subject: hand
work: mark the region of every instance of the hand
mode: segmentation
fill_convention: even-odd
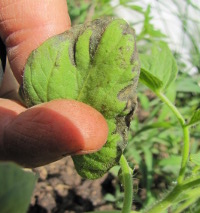
[[[26,167],[34,167],[43,165],[59,159],[66,155],[87,153],[97,151],[103,146],[107,139],[108,129],[106,122],[102,115],[90,106],[76,101],[62,100],[56,100],[27,109],[23,105],[16,101],[0,98],[0,159],[5,161],[10,160],[20,164]],[[68,14],[66,0],[20,0],[0,0],[0,35],[3,41],[6,46],[8,58],[12,72],[7,69],[0,90],[1,97],[9,96],[10,99],[15,98],[16,91],[23,80],[23,72],[26,61],[31,51],[35,49],[43,42],[51,36],[64,32],[70,28],[70,19]]]

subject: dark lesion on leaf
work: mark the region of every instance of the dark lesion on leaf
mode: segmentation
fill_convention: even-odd
[[[90,38],[89,45],[89,50],[91,62],[92,63],[96,52],[101,39],[103,34],[105,31],[108,25],[112,20],[113,19],[107,18],[103,19],[97,19],[91,22],[88,22],[83,25],[77,25],[76,28],[77,28],[79,33],[77,35],[77,39],[78,41],[78,37],[85,32],[85,30],[91,29],[92,33],[92,34]],[[75,40],[75,47],[76,46],[76,42]],[[75,51],[76,47],[74,48],[74,49]]]
[[[128,132],[132,119],[137,107],[137,95],[136,91],[139,78],[140,70],[140,65],[138,56],[137,51],[136,44],[131,58],[131,64],[136,63],[134,64],[132,72],[136,74],[135,75],[133,79],[131,84],[119,92],[118,97],[118,98],[120,101],[124,101],[126,102],[126,106],[124,110],[124,111],[126,115],[124,116],[118,116],[116,119],[116,126],[117,124],[116,132],[120,134],[123,140],[122,142],[118,144],[121,149],[124,150],[126,146],[128,139]]]
[[[102,36],[111,20],[109,19],[97,19],[93,21],[94,22],[88,23],[88,24],[92,31],[93,32],[91,37],[90,40],[90,58],[93,59],[99,44],[102,37]]]
[[[135,38],[135,30],[129,26],[128,22],[125,27],[124,25],[123,33],[122,31],[123,35],[125,35],[129,34],[134,35]]]
[[[137,107],[136,95],[135,97],[135,101],[128,101],[127,104],[126,110],[130,110],[127,112],[129,113],[125,115],[127,116],[120,116],[116,117],[116,132],[122,137],[122,141],[119,142],[118,145],[122,150],[124,150],[127,144],[128,138],[128,133],[131,121],[132,121],[133,117],[134,114]]]
[[[100,111],[103,115],[104,114],[108,111],[108,107],[104,104],[102,104],[101,107]]]

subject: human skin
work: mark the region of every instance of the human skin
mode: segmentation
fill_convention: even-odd
[[[77,101],[63,100],[57,100],[46,103],[27,109],[20,103],[11,99],[16,99],[16,92],[18,87],[23,81],[23,72],[26,61],[30,53],[46,40],[55,35],[63,32],[69,29],[71,25],[68,13],[66,0],[50,0],[0,0],[0,36],[6,46],[8,58],[12,72],[7,67],[4,79],[0,89],[0,95],[9,99],[0,98],[0,160],[11,160],[26,167],[33,167],[46,164],[61,158],[65,155],[87,153],[99,150],[105,144],[108,133],[107,123],[101,114],[91,107]]]

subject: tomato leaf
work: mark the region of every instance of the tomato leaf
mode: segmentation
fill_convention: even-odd
[[[0,212],[3,213],[25,213],[27,210],[29,204],[36,180],[36,177],[31,172],[27,172],[23,171],[20,167],[12,163],[1,163],[0,166]]]
[[[56,99],[74,99],[90,105],[103,114],[106,119],[109,126],[109,134],[107,142],[103,148],[96,153],[80,156],[74,156],[73,159],[77,170],[81,176],[92,179],[100,177],[112,167],[117,164],[124,148],[125,148],[129,123],[135,108],[136,100],[135,92],[139,73],[139,62],[137,56],[134,31],[124,20],[116,19],[104,19],[94,21],[85,25],[78,26],[74,27],[69,31],[50,39],[33,52],[28,60],[25,69],[23,87],[21,87],[21,94],[27,106],[30,106]]]
[[[141,67],[140,82],[141,82],[151,89],[153,91],[159,90],[159,89],[163,87],[163,82],[158,78],[149,72],[142,68]]]
[[[166,43],[162,42],[155,42],[152,46],[151,50],[146,54],[140,54],[141,68],[141,70],[140,81],[148,87],[154,92],[159,91],[165,91],[176,78],[178,70],[176,62],[171,52]]]

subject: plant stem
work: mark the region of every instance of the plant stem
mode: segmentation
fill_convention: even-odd
[[[127,161],[123,154],[120,159],[120,165],[122,170],[122,174],[124,190],[124,200],[123,204],[122,213],[129,213],[131,212],[133,197],[133,185],[132,174]]]
[[[182,212],[192,204],[198,199],[198,195],[197,195],[194,197],[190,198],[180,205],[174,212],[175,213],[181,213]],[[199,193],[199,188],[198,191]]]
[[[195,175],[193,176],[193,175],[183,181],[182,185],[184,186],[188,184],[195,183],[198,181],[200,181],[200,175]]]
[[[192,199],[196,195],[199,193],[199,188],[193,189],[195,187],[199,187],[200,185],[200,179],[193,180],[188,179],[188,180],[182,182],[182,184],[178,184],[165,198],[158,203],[157,203],[150,209],[145,210],[144,212],[153,213],[161,213],[169,207],[174,203],[175,203],[176,198],[183,192],[185,192],[188,197]],[[198,200],[198,196],[196,196],[197,198]],[[191,191],[188,191],[189,190]]]
[[[189,156],[189,143],[190,139],[189,128],[190,127],[186,126],[185,120],[174,104],[162,93],[159,91],[155,93],[157,94],[156,95],[167,105],[177,118],[182,128],[183,132],[183,144],[182,159],[181,166],[179,174],[177,181],[178,181],[178,184],[180,184],[183,182],[185,173],[188,160]]]
[[[156,95],[167,105],[177,118],[179,122],[182,127],[185,126],[185,121],[183,117],[176,107],[164,94],[159,91],[155,93],[157,94]]]
[[[184,144],[182,154],[182,158],[181,167],[177,181],[178,181],[178,184],[181,184],[183,182],[184,178],[184,176],[187,164],[189,157],[190,142],[189,127],[185,126],[183,127],[184,141],[183,139]]]
[[[177,185],[165,198],[155,205],[150,209],[148,209],[145,211],[143,212],[154,213],[161,213],[169,207],[171,206],[174,201],[179,195],[181,191],[181,187]]]

